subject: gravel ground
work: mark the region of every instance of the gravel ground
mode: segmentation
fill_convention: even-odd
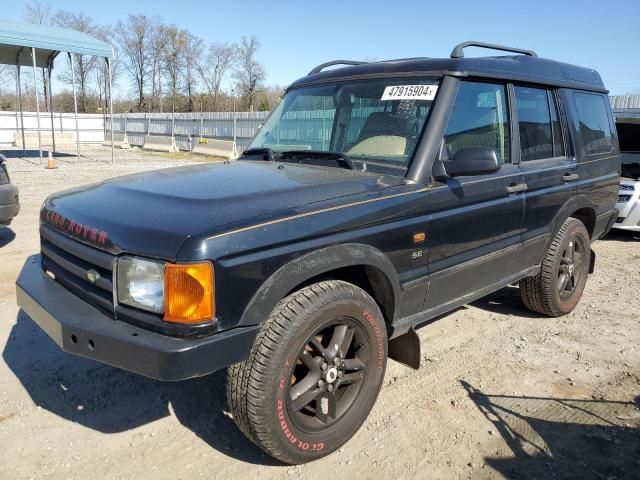
[[[23,209],[10,228],[0,231],[0,479],[57,478],[289,478],[562,478],[615,480],[640,478],[640,236],[616,231],[594,246],[598,256],[596,271],[589,279],[583,299],[573,313],[561,319],[542,318],[523,309],[516,288],[508,288],[450,314],[421,329],[422,367],[416,372],[391,361],[379,400],[361,431],[340,451],[315,463],[294,467],[278,465],[245,440],[226,413],[223,372],[195,380],[168,384],[154,381],[61,352],[15,304],[14,282],[26,257],[38,251],[37,218],[44,197],[55,191],[137,171],[189,163],[196,158],[185,154],[165,155],[120,151],[115,166],[104,162],[110,155],[103,149],[82,149],[89,158],[76,165],[73,157],[62,158],[56,170],[44,170],[32,156],[25,161],[8,151],[11,178],[20,188]]]

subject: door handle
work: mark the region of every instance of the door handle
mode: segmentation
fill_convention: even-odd
[[[511,194],[512,193],[524,192],[528,189],[528,185],[525,183],[519,183],[521,184],[517,184],[506,187],[506,189],[507,193]]]
[[[567,174],[563,175],[562,180],[565,182],[575,181],[579,179],[579,174],[573,173],[575,174]]]

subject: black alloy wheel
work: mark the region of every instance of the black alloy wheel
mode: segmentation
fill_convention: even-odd
[[[589,273],[591,258],[590,236],[585,224],[576,218],[568,217],[552,238],[540,266],[540,270],[536,275],[520,280],[520,291],[523,302],[528,309],[551,317],[556,317],[568,314],[576,307],[583,293]]]
[[[376,302],[362,289],[345,281],[327,280],[303,288],[280,301],[260,330],[248,359],[230,367],[227,372],[227,397],[230,410],[237,425],[248,438],[270,455],[286,463],[300,464],[324,457],[344,445],[361,427],[375,403],[383,381],[387,358],[387,338],[384,318]]]
[[[309,338],[298,355],[296,363],[293,367],[288,384],[289,397],[287,403],[288,410],[295,425],[306,431],[319,431],[331,425],[345,414],[353,404],[360,390],[367,373],[367,361],[370,347],[366,332],[353,319],[341,317],[332,320]]]
[[[561,299],[566,301],[573,295],[577,287],[581,284],[582,276],[587,274],[588,266],[585,262],[589,259],[585,246],[583,238],[579,236],[573,236],[567,244],[562,254],[558,271],[558,291]]]

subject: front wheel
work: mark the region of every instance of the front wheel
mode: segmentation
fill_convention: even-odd
[[[227,375],[227,396],[230,409],[237,424],[246,436],[270,455],[286,463],[296,464],[311,461],[329,454],[347,442],[362,425],[375,403],[384,377],[387,355],[387,341],[384,319],[375,301],[360,288],[342,281],[325,281],[304,288],[281,301],[260,331],[248,360],[229,367]]]

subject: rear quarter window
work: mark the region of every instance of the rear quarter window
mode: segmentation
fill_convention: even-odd
[[[577,116],[576,120],[578,133],[582,141],[583,150],[586,155],[593,155],[611,152],[613,148],[612,131],[606,101],[602,95],[579,92],[574,92],[573,96]]]

